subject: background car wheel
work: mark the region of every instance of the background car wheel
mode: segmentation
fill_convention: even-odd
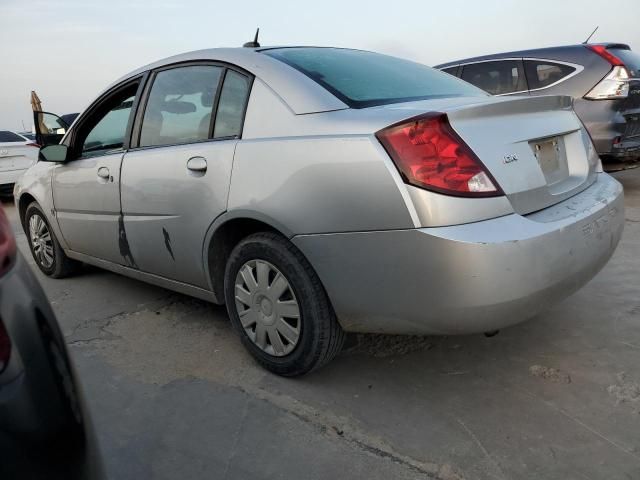
[[[295,376],[307,373],[327,363],[341,350],[346,335],[339,324],[325,291],[312,267],[296,247],[278,234],[265,232],[250,235],[239,243],[232,251],[226,266],[224,287],[226,304],[233,326],[240,334],[244,345],[262,366],[274,373],[285,376]]]
[[[36,263],[42,272],[51,277],[56,278],[62,278],[71,274],[77,269],[78,263],[65,255],[42,210],[36,202],[32,202],[27,208],[25,216],[25,228],[31,252]]]

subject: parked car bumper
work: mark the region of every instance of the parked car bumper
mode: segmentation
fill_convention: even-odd
[[[402,334],[459,334],[485,332],[515,324],[531,317],[574,292],[591,279],[607,262],[620,240],[624,225],[623,191],[621,185],[607,174],[598,174],[597,181],[584,191],[561,203],[527,216],[513,214],[485,221],[455,226],[387,231],[309,235],[296,236],[292,239],[313,265],[326,289],[342,326],[348,331]]]

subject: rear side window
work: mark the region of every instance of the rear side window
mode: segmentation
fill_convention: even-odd
[[[217,89],[223,69],[217,66],[207,65],[197,65],[160,71],[156,76],[149,95],[141,127],[140,146],[152,146],[182,144],[205,140],[209,138],[212,112]]]
[[[609,51],[621,60],[622,60],[626,67],[632,77],[640,77],[640,54],[626,49],[620,49],[610,48]]]
[[[520,66],[520,62],[516,60],[502,60],[500,61],[490,61],[464,65],[461,78],[466,81],[493,95],[507,94],[526,90],[526,84],[523,77]]]
[[[529,89],[533,90],[546,87],[556,83],[573,73],[576,69],[571,66],[543,60],[524,60],[526,76],[528,81]]]
[[[0,131],[0,143],[9,142],[25,142],[25,139],[19,135],[10,131]]]
[[[460,68],[457,66],[453,66],[455,67],[450,67],[442,69],[442,71],[451,75],[456,76],[458,68]]]
[[[483,96],[483,92],[449,75],[424,65],[390,56],[370,52],[346,49],[294,47],[264,50],[262,52],[287,64],[303,73],[322,86],[352,108],[362,108],[370,106],[435,98],[470,96]]]
[[[248,98],[250,82],[247,77],[232,70],[228,70],[225,76],[216,113],[216,118],[214,128],[214,138],[237,137],[241,136],[243,118]]]

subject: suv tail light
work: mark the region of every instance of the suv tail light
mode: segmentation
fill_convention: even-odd
[[[588,50],[589,49],[610,63],[612,69],[607,76],[603,79],[590,91],[585,96],[586,99],[595,100],[624,98],[628,97],[629,91],[629,81],[630,75],[623,61],[612,53],[603,45],[587,45]]]
[[[0,206],[0,275],[4,274],[9,268],[15,259],[16,253],[16,242],[8,220],[3,209]]]
[[[475,154],[457,134],[450,125],[445,113],[430,113],[403,121],[377,132],[376,136],[392,159],[406,183],[433,191],[450,195],[484,197],[504,195],[497,183]]]
[[[606,46],[602,45],[587,45],[586,47],[606,60],[613,66],[620,66],[624,67],[625,65],[623,61],[608,50]]]

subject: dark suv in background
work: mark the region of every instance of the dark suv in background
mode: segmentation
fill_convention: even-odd
[[[574,97],[574,109],[588,130],[601,157],[608,159],[614,158],[618,160],[638,159],[640,155],[640,55],[632,51],[628,45],[616,43],[584,44],[495,54],[449,62],[435,67],[475,85],[494,95],[569,95]]]

